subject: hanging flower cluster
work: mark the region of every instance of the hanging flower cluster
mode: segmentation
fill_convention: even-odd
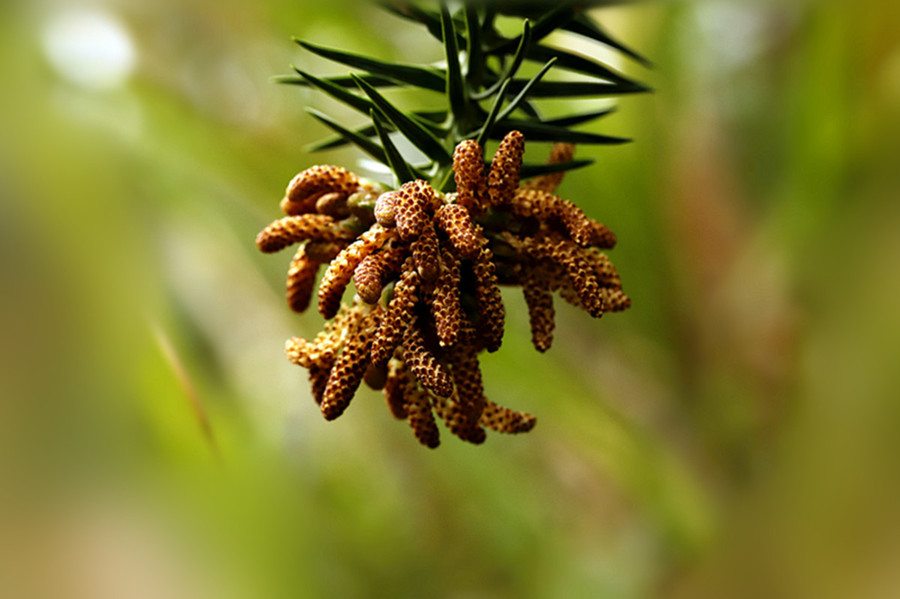
[[[551,347],[554,327],[553,292],[596,317],[628,308],[630,303],[612,263],[596,249],[611,249],[617,240],[609,228],[589,218],[571,202],[554,195],[563,173],[542,176],[520,185],[524,137],[516,130],[503,139],[486,174],[483,150],[474,140],[458,144],[453,159],[457,192],[443,195],[422,179],[406,183],[397,190],[387,190],[337,166],[315,166],[294,177],[280,206],[287,216],[270,224],[256,237],[259,249],[269,254],[300,243],[287,275],[287,302],[295,312],[308,309],[320,268],[326,267],[318,289],[318,310],[329,322],[315,339],[290,338],[285,347],[289,360],[309,370],[312,393],[327,421],[342,415],[362,382],[384,393],[390,411],[397,419],[406,419],[421,443],[434,449],[440,443],[435,413],[458,438],[477,445],[485,441],[486,428],[512,434],[530,431],[537,420],[531,415],[499,406],[485,397],[478,357],[482,351],[494,352],[501,346],[505,315],[499,285],[521,286],[529,312],[533,344],[542,353]],[[557,143],[550,156],[551,163],[571,160],[575,146]],[[351,306],[341,302],[351,279],[357,291]]]

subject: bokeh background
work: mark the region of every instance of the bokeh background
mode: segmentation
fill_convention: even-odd
[[[295,63],[325,74],[340,70],[303,54],[290,36],[408,61],[439,59],[441,47],[414,27],[363,3],[218,0],[6,0],[0,7],[0,596],[9,598],[136,599],[314,597],[900,597],[900,59],[900,5],[892,0],[763,2],[712,0],[602,8],[597,14],[611,32],[655,61],[652,71],[574,37],[555,40],[606,59],[657,89],[654,94],[623,99],[618,114],[592,129],[635,138],[629,147],[580,150],[599,163],[568,177],[561,191],[620,235],[612,256],[635,305],[599,321],[559,304],[556,347],[542,357],[531,348],[522,297],[507,293],[508,325],[503,349],[483,361],[490,398],[539,415],[537,430],[524,437],[491,436],[484,447],[471,447],[448,436],[436,452],[420,448],[405,425],[391,419],[378,393],[361,392],[344,418],[326,424],[308,394],[304,372],[283,359],[283,339],[319,330],[317,314],[290,315],[281,296],[288,255],[262,256],[252,243],[256,232],[277,215],[277,203],[290,176],[314,163],[357,164],[353,151],[311,156],[303,148],[325,133],[302,111],[306,104],[334,112],[323,96],[270,81]]]

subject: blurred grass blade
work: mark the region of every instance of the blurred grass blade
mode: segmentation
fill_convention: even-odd
[[[532,90],[540,81],[547,72],[554,66],[557,59],[553,58],[545,64],[535,76],[523,86],[521,90],[505,109],[498,115],[497,120],[500,121],[504,120],[512,114],[526,98]]]
[[[397,188],[407,182],[415,179],[409,166],[390,138],[388,132],[381,122],[381,118],[373,109],[370,114],[373,124],[383,147],[389,166],[397,179]]]
[[[435,136],[424,126],[395,107],[373,87],[369,85],[362,80],[357,78],[357,83],[364,93],[370,98],[381,113],[411,142],[433,161],[443,165],[452,163],[452,156]]]
[[[350,67],[362,69],[369,73],[389,78],[413,87],[423,88],[443,93],[445,89],[444,77],[440,72],[422,67],[381,61],[369,57],[320,46],[297,39],[294,40],[297,44],[315,54]]]

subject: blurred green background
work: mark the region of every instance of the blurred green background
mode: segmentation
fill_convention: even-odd
[[[338,72],[292,45],[289,36],[410,61],[438,59],[441,47],[415,28],[363,3],[269,0],[5,1],[0,14],[0,596],[75,599],[322,597],[895,597],[900,595],[900,38],[900,5],[892,0],[848,2],[661,2],[600,9],[599,18],[614,34],[656,61],[652,72],[603,50],[600,55],[657,89],[655,94],[621,100],[619,113],[594,129],[636,139],[627,147],[580,150],[599,164],[568,176],[561,192],[617,232],[620,242],[612,254],[634,308],[599,321],[559,304],[556,346],[544,357],[532,350],[521,294],[507,292],[508,326],[503,349],[484,359],[487,393],[498,403],[537,414],[537,430],[524,437],[491,436],[482,448],[450,438],[434,453],[418,446],[406,425],[392,420],[378,393],[361,392],[344,418],[326,424],[309,396],[304,372],[285,361],[282,342],[291,335],[314,335],[322,324],[317,314],[291,315],[281,295],[288,255],[262,256],[253,245],[254,234],[278,214],[277,202],[289,177],[314,163],[356,164],[353,151],[311,156],[302,149],[325,132],[302,111],[304,105],[333,110],[323,96],[270,82],[296,62],[320,73]],[[583,52],[599,50],[572,37],[558,40]]]

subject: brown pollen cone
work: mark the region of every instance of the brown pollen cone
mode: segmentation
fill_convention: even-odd
[[[362,381],[363,376],[370,361],[370,351],[378,312],[372,311],[364,320],[359,328],[351,334],[333,366],[325,389],[321,406],[322,413],[326,420],[333,420],[341,415],[349,404]]]
[[[395,285],[393,297],[390,302],[375,337],[372,348],[372,360],[374,364],[379,365],[387,364],[396,349],[404,339],[407,329],[415,318],[415,307],[418,301],[419,277],[416,271],[410,269],[411,261],[407,259],[399,282]]]
[[[436,395],[445,398],[451,396],[453,392],[453,386],[452,379],[447,369],[426,347],[420,331],[414,326],[410,326],[403,344],[403,355],[409,369],[422,386]]]
[[[532,274],[525,277],[522,284],[523,292],[529,314],[529,318],[532,335],[532,343],[539,352],[546,352],[552,345],[555,322],[555,315],[552,296],[549,286],[545,278]]]
[[[341,167],[328,165],[318,165],[305,170],[294,177],[287,187],[281,208],[288,215],[296,215],[314,212],[316,208],[316,203],[322,194],[333,193],[340,194],[345,198],[354,192],[359,186],[359,179],[352,173]]]
[[[437,210],[435,216],[435,223],[447,236],[451,244],[463,258],[473,259],[476,257],[482,246],[487,243],[479,227],[474,223],[468,210],[460,204],[446,204]]]
[[[536,418],[529,414],[508,409],[500,406],[489,400],[485,400],[485,408],[480,420],[481,424],[495,431],[506,434],[518,434],[528,432],[532,430],[536,423]]]
[[[488,183],[485,170],[483,150],[475,140],[465,140],[456,147],[454,154],[454,176],[458,192],[457,204],[465,208],[473,214],[480,214],[484,212],[488,198]]]
[[[405,257],[404,247],[391,247],[369,255],[355,268],[353,279],[359,296],[365,303],[374,304],[378,302],[381,297],[385,282],[396,273]]]
[[[404,362],[398,359],[392,359],[389,363],[387,380],[383,390],[388,407],[393,417],[397,419],[403,420],[408,417],[407,408],[409,402],[408,398],[408,394],[415,384]]]
[[[462,326],[464,316],[462,309],[459,290],[460,278],[459,260],[449,251],[444,251],[442,257],[442,267],[441,274],[437,282],[429,288],[428,296],[437,335],[441,347],[451,346],[457,343]]]
[[[332,217],[324,215],[310,214],[282,218],[273,222],[260,232],[256,240],[257,247],[264,253],[272,253],[277,252],[296,243],[309,240],[322,241],[337,241],[347,235],[338,229]]]
[[[396,226],[401,239],[405,241],[415,241],[426,227],[432,227],[430,219],[426,211],[431,207],[434,201],[434,193],[430,186],[424,181],[415,181],[404,184],[393,197],[392,201],[396,222]]]
[[[512,131],[505,136],[493,158],[489,175],[489,193],[491,206],[495,206],[509,202],[514,196],[519,185],[522,162],[524,151],[524,137],[519,131]]]
[[[486,349],[490,352],[494,352],[498,350],[502,343],[505,315],[505,309],[502,302],[502,297],[498,286],[492,254],[488,248],[484,247],[473,262],[473,271],[476,281],[476,297],[478,302],[481,319],[479,328],[483,336]]]
[[[521,183],[524,136],[515,130],[503,138],[487,171],[482,147],[470,140],[459,143],[452,159],[457,192],[441,193],[424,180],[411,181],[390,192],[337,166],[311,167],[293,179],[281,204],[288,216],[272,222],[257,237],[258,248],[267,254],[301,243],[288,270],[286,293],[290,308],[300,313],[309,307],[320,265],[328,265],[318,288],[318,309],[329,322],[313,340],[294,337],[284,345],[288,360],[308,370],[312,394],[327,421],[342,415],[362,383],[382,392],[393,417],[406,420],[420,443],[432,449],[440,444],[437,415],[457,438],[473,444],[484,443],[488,429],[507,434],[525,433],[535,427],[535,416],[499,406],[486,397],[478,354],[500,349],[507,315],[499,285],[522,287],[533,344],[540,353],[548,350],[554,341],[554,294],[595,317],[629,308],[631,301],[623,292],[620,275],[603,251],[616,245],[615,234],[555,193],[564,173],[549,174]],[[572,144],[555,144],[548,159],[551,164],[569,162],[575,153]],[[341,303],[351,279],[358,294],[349,306]]]
[[[309,258],[306,253],[306,247],[302,246],[296,253],[289,268],[286,284],[286,297],[288,305],[293,312],[302,313],[309,307],[320,263]]]
[[[352,277],[357,266],[371,253],[382,246],[393,235],[392,231],[384,229],[379,225],[374,225],[343,251],[331,262],[320,284],[318,293],[319,311],[325,319],[330,319],[338,312],[343,294]]]
[[[440,442],[439,430],[435,421],[429,396],[425,391],[417,388],[408,390],[406,408],[408,416],[408,422],[416,437],[422,445],[433,449],[439,446]]]

